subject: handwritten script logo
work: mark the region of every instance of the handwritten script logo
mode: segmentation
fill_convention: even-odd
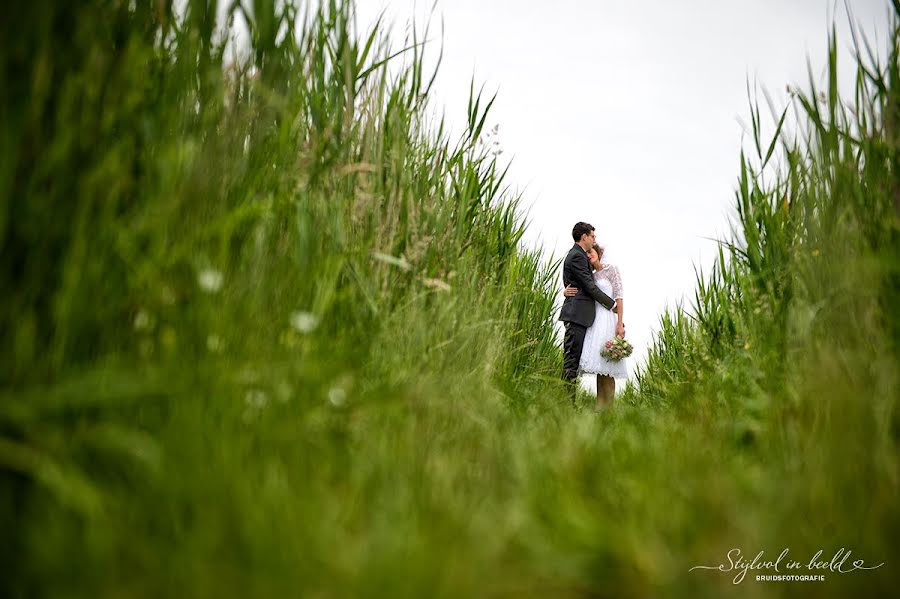
[[[688,570],[703,569],[717,570],[721,572],[736,572],[732,584],[739,584],[745,579],[747,572],[751,570],[764,571],[773,571],[777,573],[796,573],[803,570],[818,574],[826,571],[834,573],[844,574],[857,570],[870,570],[880,568],[884,563],[868,567],[862,559],[855,559],[851,563],[847,563],[852,552],[842,547],[833,556],[830,560],[822,559],[823,550],[819,550],[806,563],[789,558],[790,552],[788,548],[784,548],[775,560],[765,559],[765,551],[760,551],[749,562],[744,556],[739,548],[732,548],[726,555],[727,563],[721,563],[717,565],[700,565],[694,566]],[[824,576],[804,577],[813,580],[824,580]]]

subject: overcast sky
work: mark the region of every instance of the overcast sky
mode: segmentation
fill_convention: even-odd
[[[501,158],[512,160],[509,183],[522,192],[531,218],[526,242],[545,248],[548,257],[561,258],[572,245],[571,228],[580,219],[594,224],[611,261],[621,268],[625,286],[627,332],[638,353],[643,354],[662,311],[686,296],[689,302],[695,288],[694,265],[711,266],[717,248],[707,237],[722,237],[728,230],[744,129],[740,121],[748,122],[747,81],[767,87],[779,107],[787,102],[786,84],[806,85],[808,57],[817,81],[824,81],[829,23],[835,14],[843,66],[850,67],[850,40],[844,4],[823,0],[633,0],[629,1],[527,0],[439,0],[433,16],[433,56],[443,41],[444,57],[433,95],[451,123],[463,125],[470,80],[485,84],[486,93],[500,92],[488,125],[499,124]],[[401,43],[406,24],[415,17],[422,25],[433,3],[413,0],[358,0],[358,25],[370,25],[382,9],[394,24],[394,45]],[[883,41],[890,12],[887,0],[849,0],[850,7],[863,30]],[[851,90],[853,74],[845,67],[843,79]]]

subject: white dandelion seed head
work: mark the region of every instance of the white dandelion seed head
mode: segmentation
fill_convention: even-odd
[[[290,317],[290,323],[293,328],[299,332],[304,334],[312,332],[318,326],[318,317],[310,312],[300,311],[294,311]]]
[[[209,293],[216,293],[222,288],[224,276],[220,271],[210,268],[202,269],[198,274],[198,284],[203,290]]]
[[[341,387],[334,387],[329,390],[328,395],[328,399],[331,404],[336,407],[342,407],[346,402],[347,392]]]

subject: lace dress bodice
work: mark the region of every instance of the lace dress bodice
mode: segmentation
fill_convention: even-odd
[[[600,285],[605,280],[609,285],[608,289],[612,291],[611,296],[614,299],[623,299],[623,287],[621,277],[618,268],[613,265],[607,264],[602,264],[601,269],[594,272],[594,279],[604,292],[610,293]]]

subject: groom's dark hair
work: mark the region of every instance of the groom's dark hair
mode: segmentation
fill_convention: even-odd
[[[576,243],[581,240],[582,235],[587,234],[595,230],[593,226],[587,223],[583,222],[577,222],[573,228],[572,233],[573,238]]]

